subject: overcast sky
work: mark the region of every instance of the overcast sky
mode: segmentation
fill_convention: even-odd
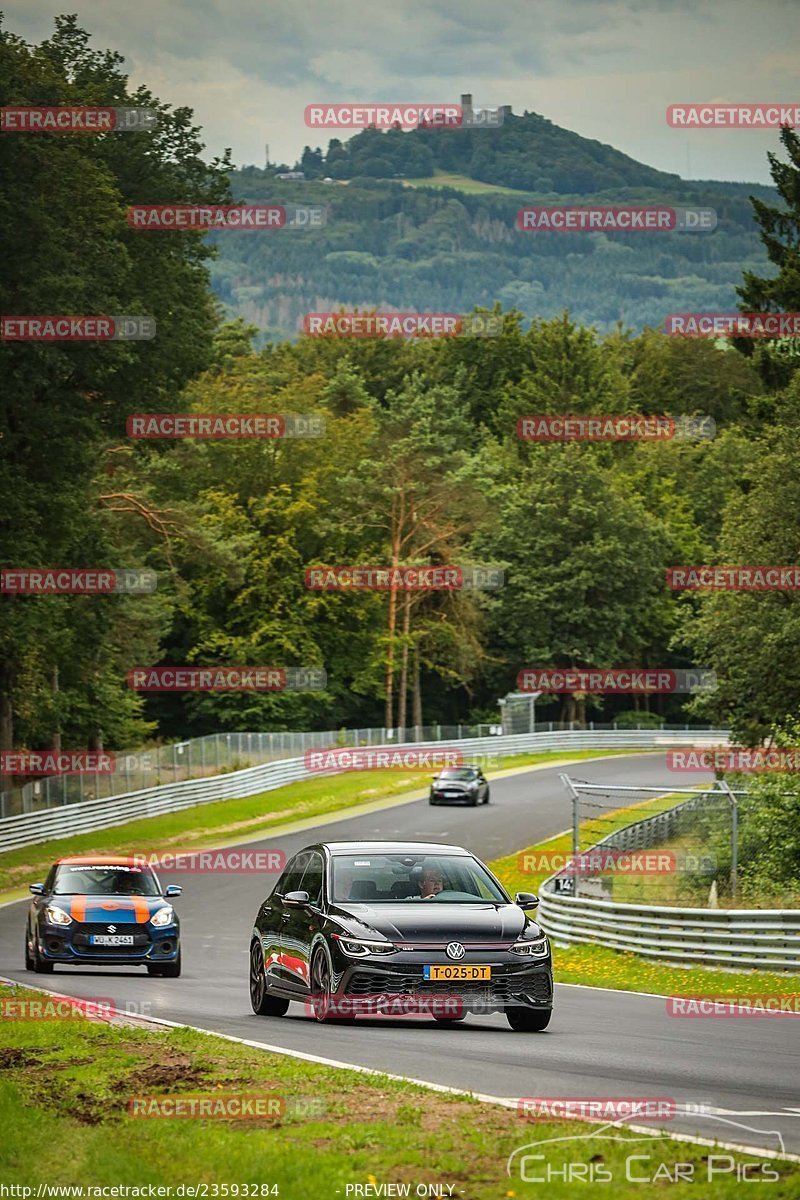
[[[668,104],[693,101],[799,102],[800,0],[394,0],[13,0],[5,0],[6,27],[32,42],[49,34],[55,13],[75,11],[98,48],[112,48],[124,54],[133,85],[144,83],[165,102],[193,107],[211,154],[231,146],[235,163],[264,165],[264,144],[269,143],[271,160],[293,162],[306,144],[327,146],[328,135],[305,128],[303,113],[308,103],[377,100],[411,102],[457,101],[463,92],[472,92],[475,105],[511,104],[516,113],[530,109],[569,129],[610,144],[648,165],[690,177],[770,182],[765,152],[778,146],[776,132],[673,130],[665,122]]]

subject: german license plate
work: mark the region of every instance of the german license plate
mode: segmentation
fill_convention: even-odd
[[[91,935],[90,941],[92,945],[103,946],[133,946],[134,940],[132,935]]]
[[[482,965],[460,965],[449,965],[423,966],[423,979],[428,980],[464,981],[487,980],[491,978],[491,967]]]

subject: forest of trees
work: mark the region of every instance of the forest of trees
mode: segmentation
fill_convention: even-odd
[[[24,231],[2,221],[2,312],[142,312],[156,317],[159,335],[151,342],[67,343],[2,342],[1,472],[4,496],[3,566],[140,566],[156,570],[159,588],[150,596],[4,597],[0,655],[0,732],[4,746],[132,747],[151,737],[188,737],[217,730],[293,729],[489,719],[524,665],[690,666],[716,669],[721,687],[709,697],[656,702],[666,718],[725,721],[750,742],[794,727],[800,693],[800,599],[797,593],[674,594],[664,586],[665,567],[686,562],[797,563],[800,559],[799,385],[794,348],[772,343],[741,347],[618,328],[599,334],[566,307],[531,321],[512,297],[462,287],[461,309],[482,305],[504,314],[500,337],[423,340],[310,338],[257,345],[255,326],[225,319],[211,292],[212,251],[202,236],[135,233],[125,221],[127,203],[231,200],[231,164],[205,161],[189,110],[169,110],[143,89],[130,95],[118,58],[91,51],[74,21],[63,19],[54,38],[33,49],[6,32],[0,38],[1,103],[134,103],[159,109],[159,131],[118,137],[0,139],[2,170],[15,181],[7,204],[30,213]],[[362,266],[382,248],[369,238],[388,222],[407,246],[409,267],[426,261],[432,290],[446,277],[443,259],[469,254],[475,223],[489,221],[481,199],[410,194],[425,221],[406,224],[396,191],[353,192],[376,219],[361,225]],[[772,162],[783,215],[763,197],[754,214],[773,267],[764,273],[752,252],[739,303],[745,308],[800,310],[800,151],[795,133],[783,131],[783,153]],[[328,689],[317,693],[138,696],[126,688],[126,670],[139,663],[322,666]],[[531,444],[516,438],[517,417],[531,413],[624,413],[710,414],[718,431],[713,439],[659,443]],[[303,571],[316,563],[491,563],[504,568],[507,584],[497,592],[346,593],[309,591]],[[142,442],[126,438],[126,418],[134,412],[311,413],[325,418],[325,437],[273,440]],[[241,237],[255,253],[284,254],[284,286],[288,291],[310,244],[288,230],[284,241]],[[600,293],[603,276],[591,274],[597,256],[628,260],[628,246],[612,242],[579,255],[578,269]],[[566,715],[605,721],[631,702],[591,696]],[[357,274],[345,231],[332,221],[325,233]],[[646,251],[665,275],[674,269],[672,242]],[[685,236],[680,245],[701,258],[711,243]],[[549,285],[555,298],[561,262],[553,259]],[[398,276],[394,307],[408,303]],[[347,278],[342,256],[331,277]]]
[[[295,338],[307,311],[377,307],[404,310],[464,312],[476,305],[515,308],[528,318],[553,318],[568,308],[576,321],[610,334],[619,323],[637,332],[649,325],[657,329],[670,311],[736,310],[736,288],[745,269],[763,275],[767,262],[745,186],[680,183],[667,190],[641,186],[603,190],[598,181],[592,196],[556,193],[535,197],[538,203],[681,205],[715,209],[719,223],[713,232],[618,233],[592,232],[556,233],[516,231],[516,216],[528,197],[499,191],[472,193],[452,187],[405,187],[400,181],[356,178],[347,185],[277,181],[273,173],[249,166],[232,174],[231,185],[237,200],[326,205],[328,224],[316,229],[286,229],[267,236],[245,237],[227,232],[214,235],[218,256],[212,265],[212,286],[231,316],[239,316],[262,331],[262,339]],[[765,204],[775,204],[774,188],[752,188]]]

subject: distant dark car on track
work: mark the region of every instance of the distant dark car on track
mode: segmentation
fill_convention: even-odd
[[[430,791],[429,805],[460,803],[474,806],[480,803],[488,804],[490,799],[490,790],[489,785],[481,769],[473,766],[443,768],[433,780]]]
[[[513,1030],[541,1031],[550,1023],[553,999],[552,962],[548,938],[528,913],[539,904],[536,895],[518,892],[514,902],[489,870],[467,850],[455,846],[408,842],[340,842],[311,845],[294,856],[256,915],[250,942],[250,992],[252,1009],[259,1015],[284,1016],[292,1000],[310,1005],[318,1021],[341,1020],[385,1010],[395,1014],[398,998],[421,1004],[419,1009],[449,1024],[470,1012],[504,1011]],[[458,1005],[437,1014],[430,1002],[440,996]]]
[[[129,857],[68,857],[54,863],[44,883],[29,885],[34,897],[28,913],[25,940],[25,967],[37,973],[51,973],[55,965],[145,965],[149,974],[176,977],[181,973],[180,929],[178,916],[168,900],[183,891],[177,884],[163,889],[153,869]]]

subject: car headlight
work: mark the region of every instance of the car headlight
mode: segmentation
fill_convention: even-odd
[[[377,940],[354,938],[334,933],[332,937],[337,940],[344,953],[351,957],[366,957],[377,954],[390,954],[396,952],[396,947],[391,943],[384,940]]]
[[[512,952],[523,955],[538,957],[543,957],[547,955],[548,951],[548,943],[546,937],[532,939],[521,939],[514,943],[510,948]]]
[[[157,911],[151,918],[151,925],[159,927],[172,923],[174,916],[174,909],[170,906],[165,906]]]
[[[52,924],[64,926],[70,924],[72,920],[71,916],[58,906],[50,905],[45,910],[45,915],[48,922]]]

